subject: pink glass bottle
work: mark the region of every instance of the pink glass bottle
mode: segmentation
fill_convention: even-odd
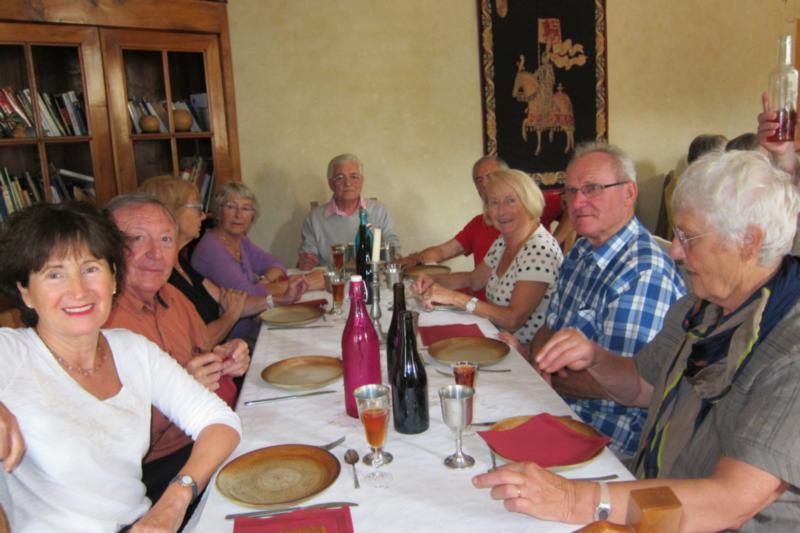
[[[357,404],[353,395],[353,391],[360,386],[367,384],[381,384],[380,346],[378,337],[370,319],[365,302],[366,290],[361,276],[353,275],[350,280],[349,294],[351,302],[350,312],[342,336],[342,352],[344,379],[345,406],[347,414],[352,417],[358,418]]]

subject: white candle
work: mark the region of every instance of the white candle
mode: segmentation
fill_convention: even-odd
[[[376,228],[377,229],[373,229],[373,237],[372,260],[374,263],[378,263],[380,260],[381,238],[381,230]]]

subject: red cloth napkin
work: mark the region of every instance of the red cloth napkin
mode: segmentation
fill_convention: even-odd
[[[420,326],[418,330],[424,346],[429,346],[434,343],[441,340],[456,337],[482,337],[484,336],[477,324],[452,324],[448,325],[434,326]]]
[[[349,506],[340,508],[300,510],[265,518],[237,518],[234,522],[234,533],[284,533],[303,532],[354,533]]]
[[[319,299],[297,302],[290,304],[292,306],[308,306],[312,307],[327,306],[328,304],[328,300],[324,298],[319,298]]]
[[[611,440],[606,437],[594,437],[585,435],[566,426],[555,417],[546,413],[542,413],[533,417],[528,421],[513,429],[502,431],[483,431],[477,432],[494,451],[504,458],[515,462],[532,461],[544,468],[577,464],[589,460]]]

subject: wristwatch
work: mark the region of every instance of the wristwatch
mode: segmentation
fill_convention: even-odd
[[[600,499],[594,513],[594,520],[606,520],[609,518],[611,510],[611,505],[609,492],[607,484],[605,481],[599,481],[600,489]]]
[[[473,315],[475,311],[477,306],[478,301],[478,297],[472,297],[465,305],[465,310],[469,313]]]
[[[191,488],[192,498],[193,502],[197,497],[199,492],[197,483],[195,481],[190,475],[184,474],[177,474],[169,483],[178,482],[182,486]]]

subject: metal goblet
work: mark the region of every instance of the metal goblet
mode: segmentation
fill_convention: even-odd
[[[462,434],[465,428],[472,423],[471,417],[472,413],[468,406],[468,400],[474,396],[474,388],[464,385],[448,385],[438,390],[441,403],[442,414],[444,423],[455,433],[456,447],[456,452],[444,459],[444,463],[448,468],[459,469],[472,467],[475,463],[475,459],[462,451]]]

